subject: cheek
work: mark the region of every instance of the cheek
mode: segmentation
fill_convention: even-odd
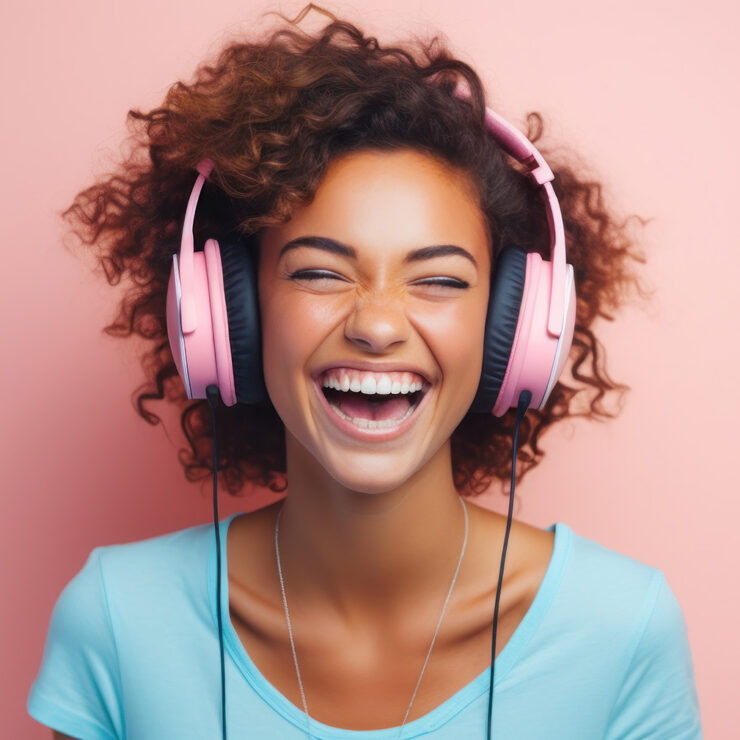
[[[263,368],[267,388],[275,406],[279,410],[281,398],[295,398],[295,384],[306,379],[312,355],[320,345],[326,333],[327,328],[325,312],[318,311],[315,302],[300,301],[298,296],[288,298],[275,293],[267,300],[261,302],[261,313]]]
[[[483,359],[483,346],[485,323],[487,306],[479,301],[469,303],[448,311],[438,311],[417,321],[417,328],[434,356],[441,370],[445,391],[452,403],[470,406],[478,387]]]

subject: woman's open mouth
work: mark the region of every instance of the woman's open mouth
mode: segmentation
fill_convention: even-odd
[[[349,391],[345,392],[331,388],[324,387],[322,390],[329,404],[338,415],[360,427],[370,429],[387,428],[396,426],[407,418],[413,413],[421,398],[422,390],[403,395],[369,395],[358,392]]]
[[[404,433],[413,423],[431,386],[426,382],[410,383],[401,390],[396,385],[393,393],[387,392],[364,393],[358,390],[342,390],[338,388],[322,385],[322,378],[317,378],[315,382],[323,406],[336,426],[344,432],[356,438],[379,441],[394,438]],[[389,390],[387,386],[378,390]]]

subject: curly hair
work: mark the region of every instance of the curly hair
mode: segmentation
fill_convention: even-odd
[[[194,181],[196,163],[208,156],[216,166],[201,194],[194,231],[197,246],[210,237],[237,233],[251,249],[257,245],[260,229],[287,221],[295,208],[310,203],[333,156],[357,150],[410,148],[441,159],[467,173],[477,188],[496,254],[507,243],[550,259],[547,219],[539,191],[519,163],[505,155],[484,125],[484,85],[470,65],[454,57],[438,35],[427,42],[415,38],[404,47],[388,46],[311,2],[292,20],[270,11],[297,28],[282,27],[255,41],[241,39],[224,44],[213,64],[200,64],[191,83],[178,81],[169,88],[161,105],[147,112],[128,110],[130,149],[115,170],[77,194],[63,215],[82,244],[95,249],[97,269],[113,286],[128,278],[113,321],[102,331],[113,337],[141,336],[146,346],[140,357],[147,381],[131,394],[136,412],[152,426],[162,420],[144,404],[165,399],[180,411],[180,422],[191,449],[177,452],[188,481],[209,479],[213,474],[213,432],[206,400],[189,401],[172,357],[167,336],[165,300],[173,253],[178,252],[185,206]],[[541,460],[540,435],[558,421],[579,416],[600,420],[615,416],[602,405],[606,393],[617,391],[620,399],[629,386],[612,382],[604,367],[604,351],[590,327],[598,316],[611,320],[632,286],[645,295],[627,260],[645,263],[628,232],[629,221],[648,222],[634,214],[619,222],[604,202],[602,183],[586,177],[574,153],[560,154],[538,144],[555,175],[553,186],[562,208],[568,262],[573,264],[577,296],[574,338],[566,370],[583,386],[576,388],[557,381],[543,410],[530,410],[520,425],[517,473],[520,479]],[[246,484],[281,492],[287,487],[284,425],[273,406],[219,406],[219,472],[230,495],[239,495]],[[460,495],[475,496],[510,477],[515,408],[501,417],[469,412],[450,436],[454,484]],[[312,35],[296,27],[312,8],[331,19]],[[543,116],[535,111],[527,115],[527,137],[535,143],[543,136]],[[462,101],[452,93],[461,77],[468,85],[470,100]],[[573,406],[584,394],[590,398],[580,413]]]

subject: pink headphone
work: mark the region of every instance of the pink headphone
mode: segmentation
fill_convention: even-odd
[[[575,321],[576,300],[573,267],[566,262],[564,229],[559,203],[552,187],[553,173],[535,146],[517,129],[486,106],[485,124],[504,150],[528,168],[529,174],[540,186],[547,213],[550,236],[550,261],[543,260],[539,254],[507,246],[500,251],[492,273],[481,380],[470,410],[502,416],[510,408],[517,408],[521,391],[531,391],[530,407],[542,409],[563,369],[571,347]],[[171,350],[189,399],[205,399],[207,385],[217,385],[224,405],[269,403],[262,371],[261,341],[255,262],[244,242],[236,238],[224,240],[207,239],[203,251],[194,252],[193,221],[200,192],[214,165],[207,157],[197,164],[198,175],[189,198],[184,221],[179,254],[174,254],[167,295],[167,327]],[[455,95],[468,99],[469,93],[459,83]]]

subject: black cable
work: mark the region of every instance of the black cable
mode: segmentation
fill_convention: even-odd
[[[487,722],[487,740],[491,740],[492,732],[492,714],[493,694],[496,638],[500,594],[504,571],[505,559],[512,519],[516,472],[516,463],[518,432],[520,423],[527,411],[532,398],[532,392],[523,389],[519,396],[513,440],[512,467],[508,514],[499,573],[495,602],[491,652],[491,664],[489,694]]]
[[[217,491],[218,465],[217,428],[216,419],[216,409],[220,400],[220,394],[216,385],[210,384],[206,389],[207,398],[211,411],[214,444],[213,481],[213,505],[214,527],[216,540],[217,562],[216,595],[221,667],[222,720],[222,736],[223,740],[227,739],[226,722],[225,693],[225,670],[221,602],[221,556],[220,533]]]

